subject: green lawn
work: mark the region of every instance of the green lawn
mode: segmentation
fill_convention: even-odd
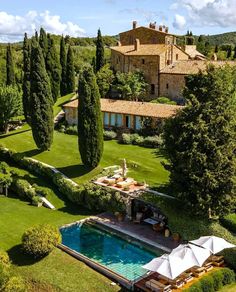
[[[99,167],[91,171],[87,169],[82,165],[78,149],[77,141],[77,137],[73,135],[68,135],[54,131],[54,142],[50,151],[42,152],[41,153],[37,150],[33,140],[31,132],[27,125],[20,130],[14,132],[7,135],[3,135],[1,139],[0,144],[8,148],[13,149],[26,155],[54,166],[78,183],[86,182],[99,173],[103,167],[122,163],[123,158],[127,159],[129,170],[130,170],[129,175],[134,177],[137,180],[145,181],[152,186],[158,187],[168,182],[168,173],[160,163],[165,160],[158,150],[144,148],[142,147],[130,145],[121,145],[116,142],[118,141],[108,141],[104,142],[104,152],[102,160]]]
[[[61,110],[62,105],[68,102],[74,95],[74,93],[70,93],[72,94],[69,94],[65,96],[58,98],[56,102],[53,107],[54,112],[54,116],[56,116]]]
[[[39,261],[33,261],[22,254],[20,249],[21,237],[24,231],[29,227],[36,224],[45,223],[49,223],[58,226],[75,221],[90,215],[88,212],[67,202],[57,199],[57,204],[58,210],[50,210],[43,207],[41,208],[34,207],[25,202],[19,200],[15,198],[7,198],[0,195],[0,247],[8,252],[14,265],[13,269],[15,273],[20,274],[30,281],[30,284],[35,283],[31,291],[119,291],[119,286],[113,287],[109,285],[111,281],[88,267],[86,265],[57,249],[47,257]]]

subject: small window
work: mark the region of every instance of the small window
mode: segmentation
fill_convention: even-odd
[[[142,64],[145,64],[145,59],[142,59]]]
[[[169,84],[167,82],[166,87],[167,90],[169,88]]]
[[[178,54],[176,54],[176,60],[178,60]]]
[[[151,84],[151,93],[152,95],[155,94],[155,84]]]

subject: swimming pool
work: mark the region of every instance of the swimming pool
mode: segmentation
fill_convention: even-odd
[[[103,229],[97,227],[97,226],[85,223],[83,224],[74,224],[60,229],[62,236],[62,244],[77,252],[102,265],[120,275],[130,281],[134,280],[145,274],[148,271],[141,267],[154,258],[164,253],[163,251],[152,252],[144,248],[133,242],[128,241],[115,234]]]

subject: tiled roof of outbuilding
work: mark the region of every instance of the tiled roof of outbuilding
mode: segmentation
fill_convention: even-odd
[[[101,111],[104,112],[108,112],[112,113],[132,115],[148,117],[161,118],[167,118],[172,116],[176,114],[177,111],[183,108],[182,106],[162,104],[158,104],[149,102],[140,102],[120,100],[108,99],[101,98]],[[63,107],[68,108],[77,108],[78,106],[78,99],[76,99],[64,105]]]

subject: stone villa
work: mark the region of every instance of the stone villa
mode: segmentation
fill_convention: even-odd
[[[181,102],[182,89],[185,83],[185,76],[187,75],[196,73],[200,70],[204,70],[208,63],[205,56],[198,52],[195,45],[186,45],[182,48],[176,45],[176,36],[168,32],[168,27],[162,26],[157,26],[156,23],[150,23],[149,27],[138,27],[136,21],[134,21],[132,29],[128,31],[120,33],[120,40],[117,46],[111,48],[111,66],[115,71],[126,72],[132,72],[138,70],[142,71],[150,87],[150,100],[159,96],[165,96],[177,101]],[[222,65],[226,62],[219,62],[215,61],[215,65]]]

